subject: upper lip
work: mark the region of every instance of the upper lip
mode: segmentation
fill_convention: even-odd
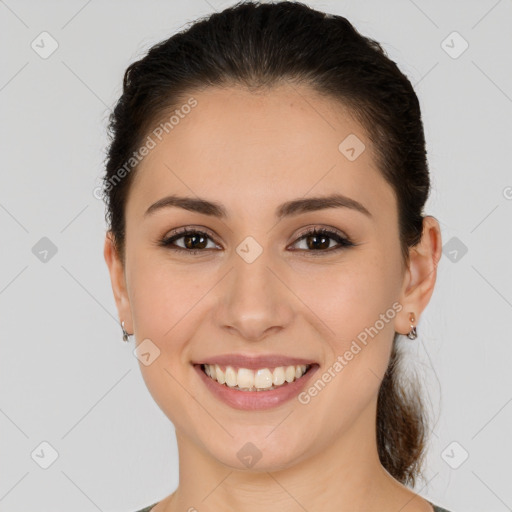
[[[272,368],[281,366],[300,365],[312,365],[317,363],[312,360],[278,354],[260,355],[227,354],[208,357],[197,361],[193,361],[193,364],[201,365],[202,364],[217,364],[220,366],[230,366],[249,369]]]

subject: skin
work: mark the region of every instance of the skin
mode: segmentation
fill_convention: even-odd
[[[138,345],[148,337],[161,353],[148,367],[140,363],[141,373],[155,401],[175,426],[179,451],[180,484],[175,492],[157,504],[152,512],[168,512],[193,510],[234,512],[318,510],[344,512],[359,510],[379,512],[432,512],[427,501],[392,478],[379,462],[375,434],[376,403],[379,387],[388,364],[394,332],[407,334],[410,330],[409,314],[414,312],[417,322],[429,301],[435,285],[437,264],[441,256],[441,232],[436,218],[426,216],[421,243],[411,250],[409,266],[401,264],[397,203],[392,189],[377,170],[368,135],[343,106],[303,86],[282,85],[260,95],[235,87],[224,89],[211,88],[192,94],[199,104],[144,158],[137,171],[126,203],[126,258],[123,265],[107,232],[104,251],[119,315]],[[312,359],[320,364],[318,376],[349,348],[352,340],[398,300],[403,307],[307,406],[294,399],[273,409],[255,412],[235,410],[211,395],[191,365],[191,361],[226,353],[278,353]],[[278,205],[288,200],[334,193],[342,193],[362,203],[372,214],[371,218],[349,208],[334,208],[304,213],[277,222],[273,214]],[[231,217],[224,220],[174,207],[143,216],[148,206],[170,193],[222,202]],[[156,244],[175,229],[191,226],[211,232],[207,248],[201,254],[178,253]],[[325,249],[310,249],[299,236],[305,227],[335,227],[358,245],[327,254]],[[338,149],[340,142],[353,132],[367,147],[355,161],[349,161]],[[236,253],[236,248],[246,236],[252,236],[264,250],[250,265]],[[249,441],[263,453],[258,463],[249,470],[239,460],[236,452]],[[180,238],[174,244],[185,248],[186,239]],[[334,238],[328,247],[338,246]]]

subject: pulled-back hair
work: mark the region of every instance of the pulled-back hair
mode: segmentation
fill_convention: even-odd
[[[379,43],[360,34],[346,18],[317,11],[302,3],[284,1],[273,4],[244,2],[200,19],[168,39],[153,46],[143,58],[131,64],[125,71],[122,94],[110,117],[109,132],[110,140],[104,179],[104,196],[107,208],[106,219],[120,257],[124,261],[126,199],[137,166],[133,165],[126,172],[126,165],[153,127],[184,102],[191,92],[211,87],[243,87],[254,92],[268,90],[283,83],[309,86],[317,92],[343,104],[367,132],[378,168],[394,191],[397,200],[400,243],[403,266],[409,263],[409,249],[420,241],[423,227],[423,208],[429,195],[430,183],[419,101],[409,80],[388,57]],[[400,371],[399,333],[395,333],[389,365],[379,390],[376,426],[378,451],[381,463],[388,472],[400,482],[413,485],[421,472],[426,440],[427,420],[417,383],[405,382]],[[121,168],[125,169],[122,179],[114,180]]]

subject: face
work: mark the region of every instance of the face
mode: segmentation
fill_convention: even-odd
[[[394,192],[378,171],[367,134],[342,105],[304,88],[283,86],[261,95],[234,88],[222,90],[212,88],[192,94],[198,104],[167,133],[162,134],[136,171],[126,205],[125,265],[115,299],[128,332],[134,332],[137,345],[150,353],[151,364],[140,363],[141,373],[155,401],[175,426],[177,433],[191,442],[206,456],[232,467],[244,467],[237,454],[242,447],[262,453],[259,469],[283,468],[327,449],[340,439],[357,436],[367,440],[374,427],[375,404],[380,383],[387,367],[398,316],[396,304],[401,300],[408,274],[403,268],[400,253],[397,204]],[[282,401],[280,391],[240,391],[229,389],[232,403],[218,396],[193,363],[214,361],[218,355],[280,356],[312,362],[311,370],[298,380],[280,387],[296,385],[293,395]],[[213,208],[196,211],[190,202],[186,208],[169,205],[147,211],[155,202],[171,195],[214,202],[226,215],[218,216]],[[239,395],[275,393],[276,399],[248,398],[249,409],[239,406]],[[335,194],[346,196],[344,203],[303,202]],[[300,200],[303,206],[281,207]],[[407,321],[399,326],[407,332]]]

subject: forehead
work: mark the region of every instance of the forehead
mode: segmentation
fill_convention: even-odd
[[[154,130],[149,134],[155,145],[138,166],[130,192],[136,207],[140,209],[168,193],[177,193],[205,197],[241,208],[246,212],[259,213],[265,205],[279,204],[291,198],[340,192],[367,205],[394,207],[394,194],[377,168],[367,133],[341,102],[320,95],[308,87],[286,84],[264,92],[255,93],[238,87],[214,88],[192,92],[185,98],[183,105],[192,97],[195,103],[194,107],[180,110],[180,104],[173,107],[179,111],[170,124],[172,112],[154,125]]]

